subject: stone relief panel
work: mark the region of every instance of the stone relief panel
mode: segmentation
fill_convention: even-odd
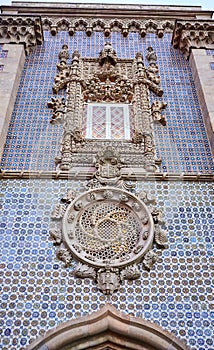
[[[118,59],[117,55],[111,44],[107,42],[97,58],[81,58],[79,53],[76,50],[72,55],[71,64],[67,64],[70,57],[67,45],[63,45],[62,49],[59,54],[60,63],[57,65],[58,73],[54,78],[53,92],[56,96],[48,104],[48,107],[53,109],[53,116],[51,122],[53,124],[63,123],[64,129],[61,143],[60,156],[56,158],[56,164],[59,169],[67,171],[73,167],[91,166],[93,162],[94,157],[100,149],[104,149],[110,145],[119,150],[127,167],[140,167],[146,172],[155,172],[158,168],[159,160],[156,159],[156,155],[153,130],[153,122],[159,122],[164,126],[166,123],[165,118],[162,114],[162,110],[166,107],[166,103],[160,100],[154,102],[150,106],[150,90],[159,97],[163,96],[163,91],[160,87],[160,78],[158,74],[157,56],[152,47],[149,47],[146,54],[147,66],[145,66],[142,53],[137,54],[135,60],[127,59]],[[83,136],[83,122],[86,112],[86,106],[91,103],[107,104],[111,103],[115,104],[120,103],[126,104],[132,106],[131,120],[131,140],[103,139],[88,139]],[[58,92],[64,88],[66,91],[66,99],[57,96]]]

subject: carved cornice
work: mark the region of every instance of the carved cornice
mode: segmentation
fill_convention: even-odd
[[[111,33],[116,31],[121,33],[125,37],[131,32],[136,32],[140,33],[141,37],[145,37],[147,33],[155,33],[159,38],[163,37],[164,33],[172,32],[174,27],[174,20],[164,20],[156,19],[158,20],[148,19],[136,20],[124,18],[115,18],[111,19],[103,18],[71,18],[53,18],[47,17],[42,20],[44,30],[50,30],[52,35],[56,35],[58,31],[68,31],[69,35],[74,35],[78,31],[86,31],[87,36],[91,36],[94,31],[99,31],[104,32],[105,37],[109,37]]]
[[[189,58],[190,54],[192,48],[203,49],[214,49],[214,21],[195,20],[191,20],[187,21],[177,20],[175,26],[172,39],[172,43],[173,47],[180,50],[184,54],[186,58]]]
[[[10,16],[6,15],[0,15],[0,43],[24,44],[26,53],[27,54],[31,53],[32,48],[38,45],[41,45],[43,41],[43,32],[41,18],[40,16],[20,16],[14,15]]]
[[[91,179],[94,173],[94,169],[92,167],[88,168],[74,168],[68,171],[23,171],[1,170],[0,173],[0,179],[17,180],[25,179],[30,180],[42,179],[65,180],[85,180]],[[182,181],[205,182],[214,182],[214,174],[212,173],[208,174],[204,173],[161,173],[163,172],[155,173],[150,173],[140,172],[138,168],[135,174],[133,168],[132,174],[129,173],[129,169],[123,171],[121,175],[122,180],[128,179],[131,181]]]

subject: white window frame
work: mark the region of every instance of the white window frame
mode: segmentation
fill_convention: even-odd
[[[90,139],[94,138],[92,136],[93,129],[92,131],[93,119],[92,121],[93,113],[93,107],[96,107],[101,106],[106,108],[106,114],[105,112],[106,120],[106,132],[105,139],[112,139],[111,130],[111,107],[122,107],[123,109],[124,132],[124,138],[121,139],[130,139],[130,114],[129,112],[130,104],[114,103],[88,103],[87,106],[86,130],[86,138]]]

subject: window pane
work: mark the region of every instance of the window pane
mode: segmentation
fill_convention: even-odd
[[[110,107],[111,121],[111,138],[114,139],[123,139],[125,138],[124,131],[124,106],[120,106],[114,105],[116,106]]]
[[[106,107],[104,106],[93,106],[92,111],[92,138],[105,138],[106,136]]]
[[[86,138],[101,139],[130,139],[130,128],[129,111],[130,105],[126,104],[92,103],[87,105],[87,116],[85,115],[87,121],[83,124],[83,131],[86,137]]]

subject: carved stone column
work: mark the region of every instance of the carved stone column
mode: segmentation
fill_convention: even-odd
[[[72,149],[79,143],[83,142],[81,127],[82,123],[83,105],[83,101],[81,89],[80,76],[80,57],[79,52],[75,51],[72,56],[72,60],[70,70],[67,65],[67,60],[69,56],[67,49],[67,45],[63,45],[63,50],[59,53],[60,63],[57,68],[64,72],[63,73],[62,86],[67,85],[66,92],[67,97],[65,109],[65,119],[63,135],[61,145],[61,154],[62,154],[60,162],[61,163],[60,168],[63,170],[69,170],[71,166],[72,158]]]

